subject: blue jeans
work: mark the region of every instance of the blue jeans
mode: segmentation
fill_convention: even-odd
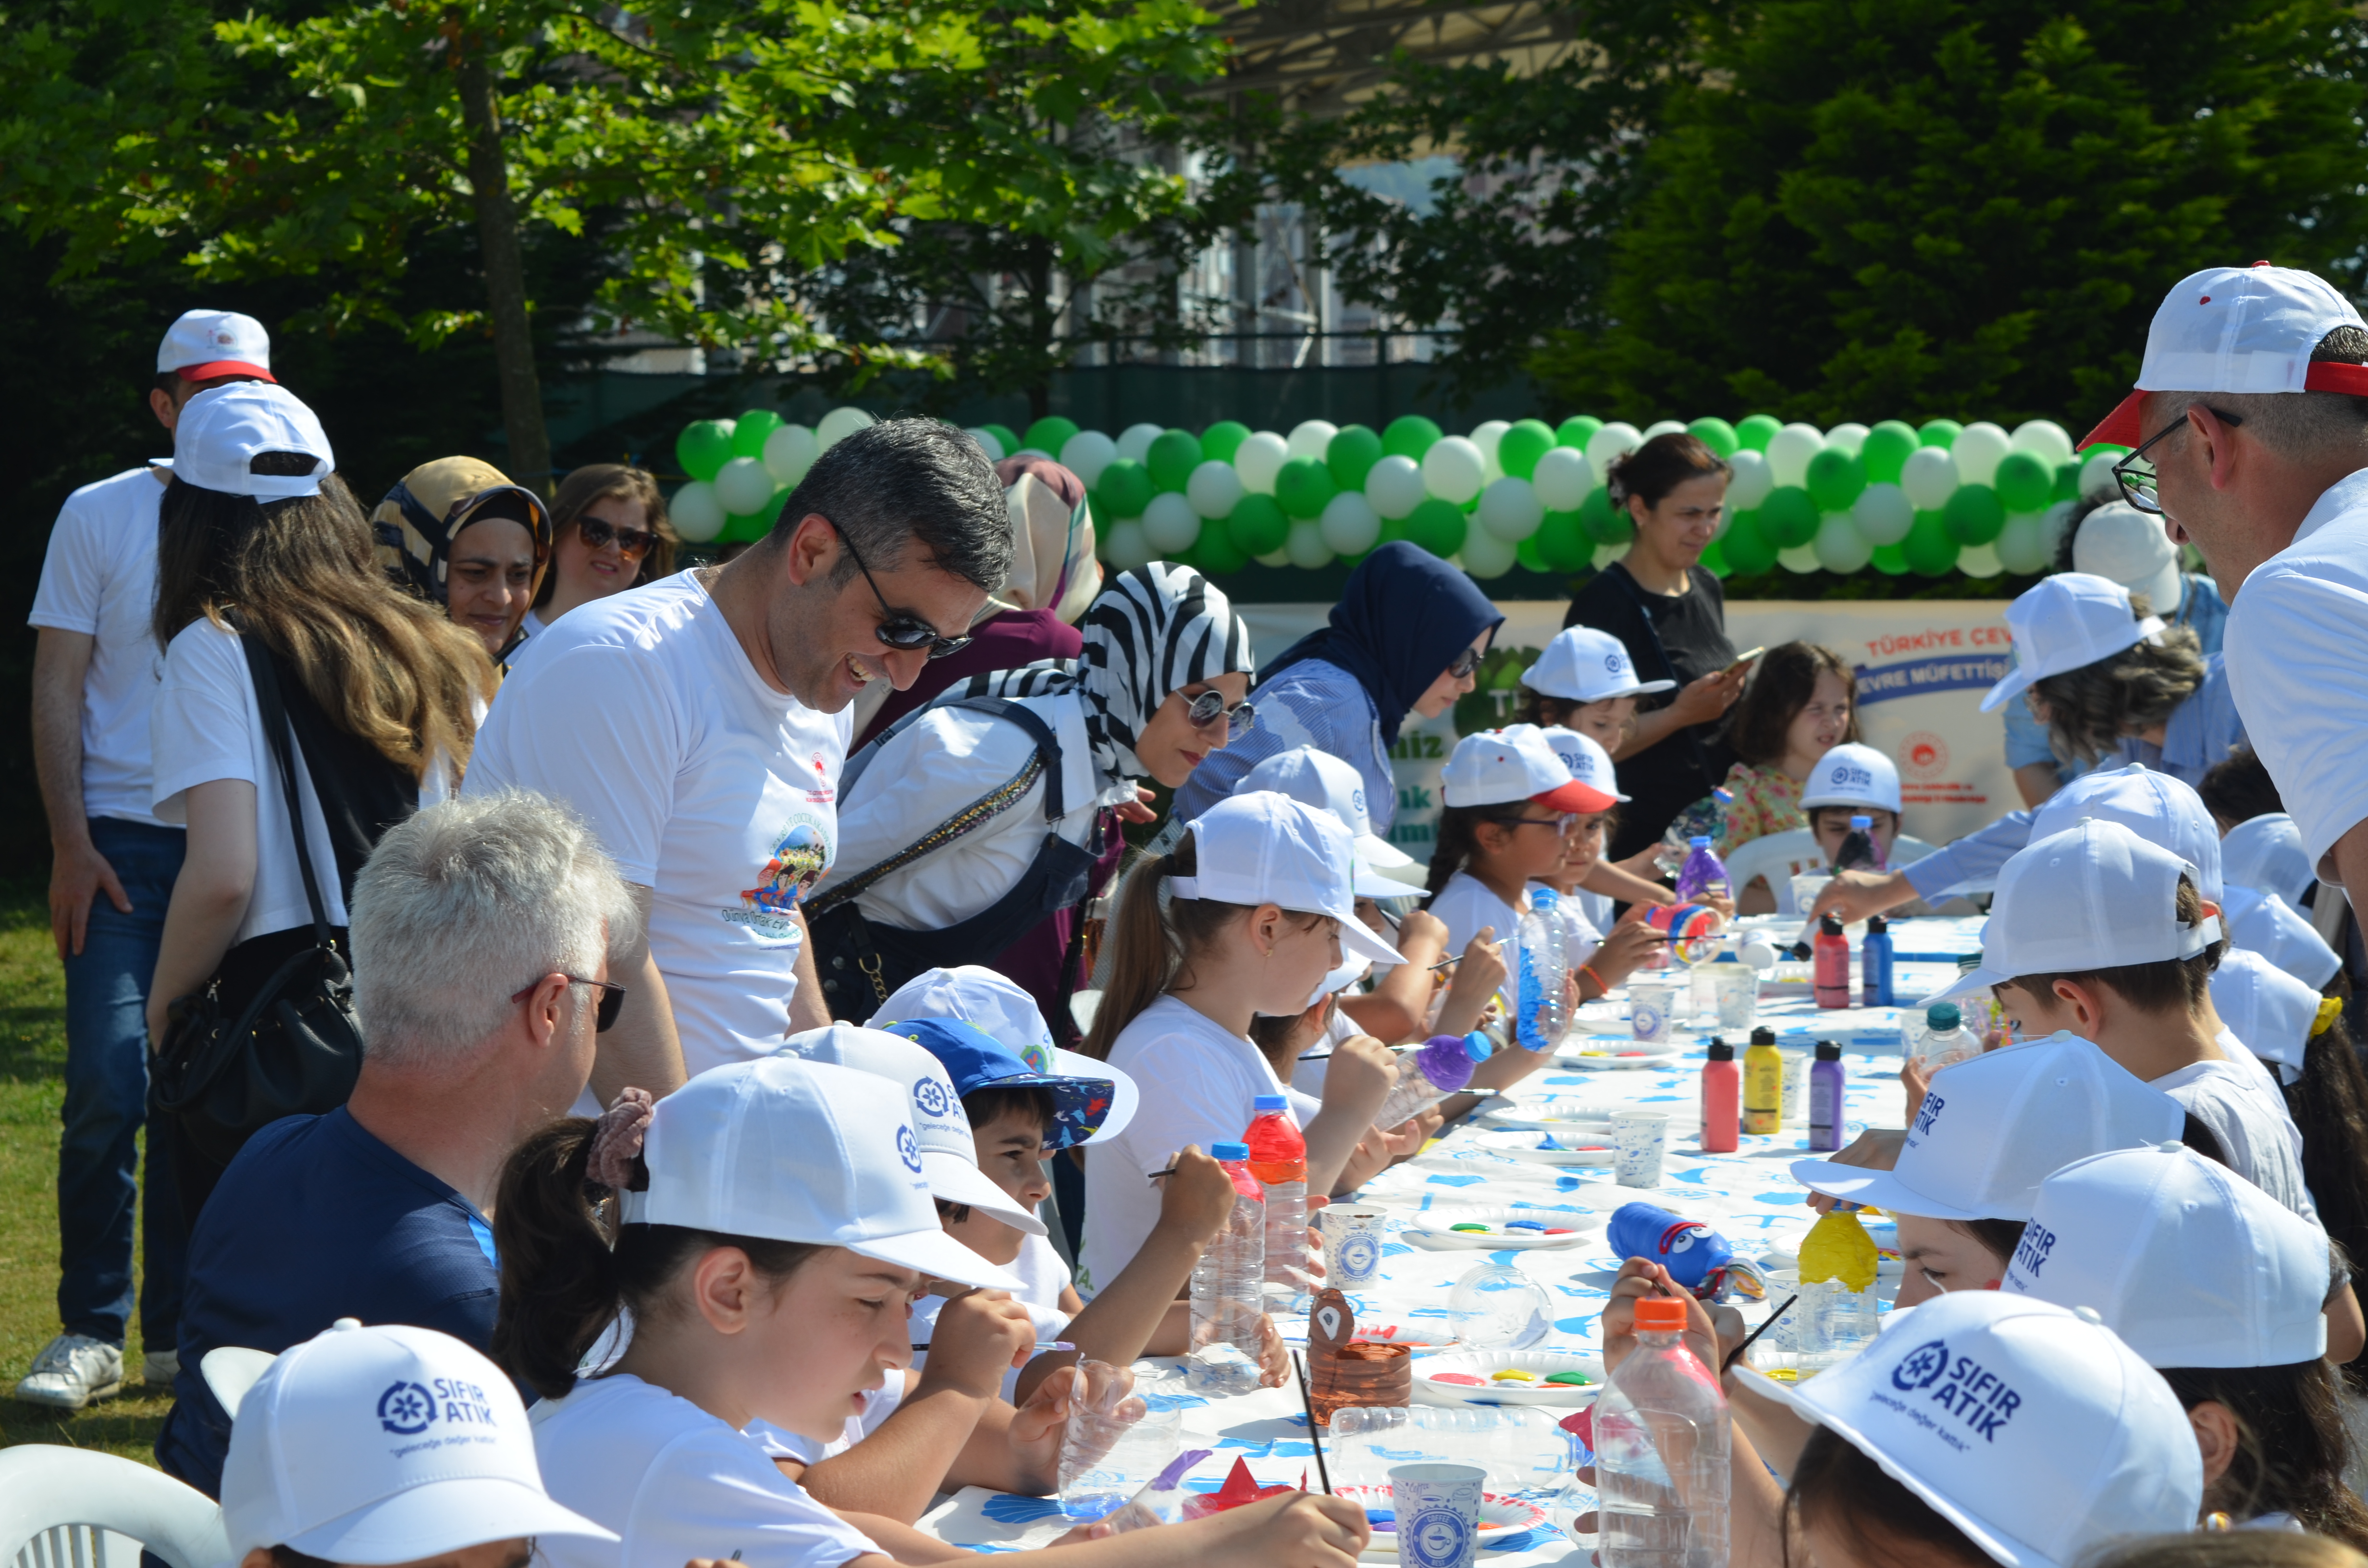
[[[109,862],[133,908],[123,915],[102,890],[93,900],[83,952],[65,959],[67,1055],[58,1190],[62,1275],[56,1299],[63,1331],[121,1345],[133,1301],[132,1229],[139,1186],[137,1137],[149,1119],[145,1002],[160,949],[167,905],[185,854],[183,831],[106,817],[89,823],[94,847]],[[149,1132],[146,1202],[140,1206],[143,1277],[139,1301],[144,1343],[153,1349],[175,1346],[188,1238],[169,1151],[159,1144],[171,1131],[160,1124]]]

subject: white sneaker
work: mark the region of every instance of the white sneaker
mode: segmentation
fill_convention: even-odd
[[[177,1376],[178,1365],[176,1349],[148,1351],[143,1358],[142,1369],[142,1381],[153,1386],[170,1386]]]
[[[87,1335],[62,1335],[53,1338],[35,1358],[30,1373],[17,1384],[14,1396],[21,1402],[77,1411],[94,1400],[114,1396],[121,1391],[123,1368],[121,1348]]]

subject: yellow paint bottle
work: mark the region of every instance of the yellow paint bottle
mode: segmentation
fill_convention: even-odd
[[[1743,1063],[1743,1105],[1740,1131],[1748,1134],[1768,1135],[1782,1132],[1782,1085],[1783,1064],[1772,1028],[1754,1028]]]

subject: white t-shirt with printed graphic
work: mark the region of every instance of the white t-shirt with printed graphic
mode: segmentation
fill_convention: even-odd
[[[695,571],[580,607],[541,632],[536,659],[505,681],[477,741],[463,793],[527,788],[568,803],[589,822],[627,881],[653,890],[649,947],[665,981],[689,1073],[772,1052],[785,1038],[802,931],[794,908],[835,855],[837,782],[851,734],[850,713],[821,714],[763,681]]]

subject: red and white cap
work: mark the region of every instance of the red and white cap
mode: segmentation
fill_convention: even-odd
[[[2368,326],[2339,289],[2310,272],[2258,262],[2249,267],[2218,267],[2192,274],[2172,288],[2152,319],[2135,390],[2080,441],[2082,448],[2104,442],[2135,449],[2150,434],[2140,427],[2139,406],[2146,392],[2257,393],[2326,392],[2368,397],[2368,365],[2310,362],[2310,355],[2326,334],[2339,326]]]
[[[1456,807],[1511,804],[1527,799],[1564,813],[1602,812],[1617,803],[1617,796],[1578,780],[1537,725],[1517,724],[1498,730],[1484,731],[1464,736],[1451,755],[1441,775],[1444,804]]]
[[[276,381],[269,369],[270,344],[268,331],[254,318],[238,312],[195,310],[185,312],[171,325],[159,347],[156,367],[157,373],[178,372],[186,381],[200,381],[233,375],[247,376],[268,382]]]

